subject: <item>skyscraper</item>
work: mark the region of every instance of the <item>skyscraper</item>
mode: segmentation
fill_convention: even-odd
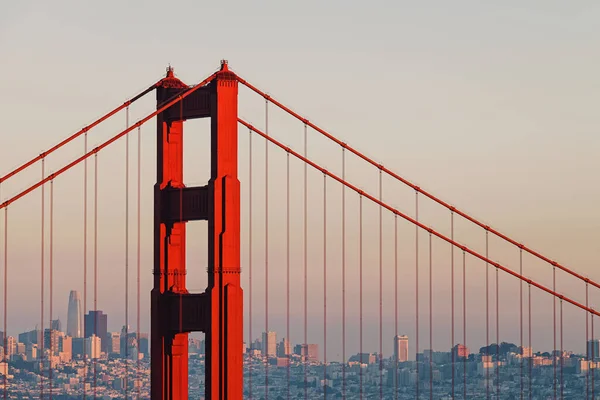
[[[69,296],[68,310],[67,327],[67,335],[75,338],[79,338],[83,336],[82,320],[82,311],[81,304],[80,295],[78,291],[72,290]]]
[[[108,351],[107,328],[107,315],[100,310],[96,311],[89,311],[89,313],[85,315],[85,338],[89,338],[95,335],[98,341],[100,339],[100,345],[101,351],[106,353]]]
[[[262,355],[264,356],[275,357],[276,355],[277,344],[276,341],[276,332],[268,331],[270,332],[263,332],[262,337]]]
[[[394,360],[397,360],[399,362],[404,362],[408,361],[408,336],[404,335],[400,336],[394,336]]]

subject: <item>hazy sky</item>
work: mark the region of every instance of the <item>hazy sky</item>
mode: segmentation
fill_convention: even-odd
[[[339,137],[409,179],[522,242],[599,281],[600,187],[596,182],[599,168],[600,40],[600,5],[593,1],[418,2],[390,1],[219,2],[175,1],[106,1],[101,2],[35,1],[4,2],[0,16],[0,173],[6,172],[44,150],[159,79],[170,62],[180,78],[191,85],[214,71],[225,57],[236,72]],[[124,322],[124,140],[99,156],[99,209],[98,308],[109,313],[109,329],[117,331]],[[40,323],[40,191],[10,208],[9,333],[15,333]],[[83,290],[83,177],[81,167],[56,181],[54,256],[54,312],[65,324],[69,289]],[[285,179],[285,154],[273,148],[271,158],[270,269],[270,328],[285,333]],[[322,343],[323,275],[322,177],[310,174],[310,342]],[[328,182],[328,340],[330,359],[339,354],[340,276],[340,187]],[[152,185],[155,178],[153,124],[143,127],[142,196],[142,325],[147,332],[152,262]],[[255,137],[254,245],[254,337],[264,330],[264,141]],[[365,205],[365,351],[378,351],[378,208]],[[302,190],[302,166],[293,161],[292,238],[292,342],[301,342],[302,310]],[[414,339],[414,227],[400,225],[400,331]],[[435,349],[449,347],[449,247],[434,241],[434,277]],[[357,197],[348,193],[348,240],[349,352],[357,350]],[[186,124],[186,184],[204,184],[208,177],[207,120]],[[393,217],[384,213],[384,352],[390,353],[394,331],[393,286]],[[470,347],[483,345],[484,266],[471,260],[467,295],[471,300],[468,312]],[[188,287],[199,292],[205,286],[206,251],[204,223],[188,227]],[[501,278],[501,339],[518,341],[518,285],[512,277]],[[534,347],[550,347],[551,302],[547,296],[535,296]],[[302,125],[272,110],[270,133],[301,151]],[[341,172],[341,152],[310,132],[309,154],[332,171]],[[427,235],[422,234],[420,252],[421,341],[428,339]],[[582,352],[585,333],[583,314],[565,306],[565,319],[573,328],[565,335],[565,346]],[[264,127],[264,100],[240,89],[240,115],[257,126]],[[348,160],[348,179],[376,195],[378,172],[355,160]],[[386,179],[383,198],[412,216],[415,195]],[[449,214],[423,201],[420,218],[448,234]],[[246,200],[248,193],[248,132],[240,128],[240,178]],[[490,256],[518,270],[518,252],[491,240]],[[484,234],[457,221],[456,239],[483,250]],[[135,209],[131,207],[131,322],[135,328]],[[27,175],[3,185],[0,200],[34,182],[41,173],[38,165]],[[248,307],[248,207],[243,202],[243,283]],[[83,151],[82,140],[47,161],[47,170],[56,170]],[[126,119],[122,116],[90,135],[90,148],[123,128]],[[551,270],[525,257],[525,274],[551,285]],[[559,290],[583,301],[583,285],[558,274]],[[93,268],[91,250],[93,160],[89,166],[89,273]],[[131,122],[151,111],[154,99],[148,98],[131,108]],[[135,181],[135,135],[131,142],[132,186]],[[93,308],[92,276],[88,276],[88,308]],[[597,307],[600,297],[594,290],[590,297]],[[457,319],[461,308],[457,293]]]

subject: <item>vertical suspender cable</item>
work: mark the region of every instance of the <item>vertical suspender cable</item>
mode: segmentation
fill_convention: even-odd
[[[485,267],[486,268],[485,275],[485,281],[486,289],[485,287],[486,305],[486,352],[485,350],[486,358],[486,363],[489,363],[490,357],[489,325],[489,265],[486,260]],[[486,399],[490,399],[489,376],[489,364],[487,365],[484,363],[486,374]],[[486,228],[485,233],[485,253],[486,259],[489,259],[489,232]]]
[[[463,398],[466,400],[467,398],[467,383],[466,385],[467,377],[467,361],[468,355],[466,354],[467,342],[466,328],[467,324],[466,305],[466,253],[463,249],[463,275],[462,273],[463,282],[462,286],[463,292],[463,339],[465,350],[465,354],[463,354]]]
[[[7,301],[8,297],[7,294],[8,286],[7,282],[8,278],[8,207],[6,207],[4,214],[4,295],[3,314],[4,322],[3,320],[4,334],[4,356],[8,367],[9,360],[7,356],[7,351],[6,351],[8,342],[7,327]],[[7,377],[7,373],[4,376],[4,400],[8,399],[7,398],[7,390],[8,386]]]
[[[497,345],[496,350],[496,394],[497,392],[496,398],[500,400],[500,328],[499,305],[499,271],[496,266],[496,341]]]
[[[524,345],[523,340],[523,281],[519,279],[520,293],[520,309],[519,313],[520,321],[520,343],[521,349],[520,372],[520,399],[523,400],[523,371],[524,353],[523,349]],[[522,261],[523,251],[521,247],[519,250],[519,274],[523,277],[523,265]]]
[[[360,366],[359,371],[360,375],[359,398],[362,400],[363,396],[363,370],[362,366],[363,356],[363,198],[361,193],[359,196],[359,354]]]
[[[308,388],[307,353],[308,349],[307,345],[308,341],[307,336],[307,317],[308,309],[307,290],[308,268],[308,262],[307,258],[308,246],[307,242],[308,238],[307,231],[307,163],[304,163],[304,212],[303,216],[304,230],[304,259],[303,257],[304,265],[304,353],[302,358],[304,369],[304,394],[305,400],[308,398]],[[305,122],[304,127],[304,157],[307,157],[307,125]]]
[[[83,310],[84,316],[87,309],[87,264],[88,260],[87,253],[87,235],[88,231],[87,226],[87,219],[88,215],[87,208],[88,204],[87,200],[88,172],[88,161],[86,157],[84,161],[84,205],[83,228],[83,264],[84,268],[83,279]],[[83,385],[83,400],[85,400],[87,393],[86,388],[88,372],[87,355],[85,343],[85,339],[84,338],[83,347],[84,372]],[[88,135],[87,131],[84,135],[84,154],[87,154],[88,142]],[[79,337],[85,337],[86,325],[84,317],[83,322],[83,332],[81,332],[82,327],[80,323],[79,330],[80,328]],[[77,318],[81,318],[80,314]]]
[[[556,297],[553,296],[553,351],[552,355],[553,371],[553,399],[556,400],[557,396],[557,374],[556,351],[557,347],[556,340],[557,342],[556,333]],[[557,268],[553,267],[553,291],[556,291],[556,269]]]
[[[563,300],[561,299],[559,304],[560,308],[560,396],[561,400],[564,398],[564,392],[563,369],[564,365],[563,344]]]
[[[268,304],[269,292],[269,271],[268,267],[269,257],[269,210],[268,202],[269,198],[268,193],[269,184],[268,167],[268,154],[269,144],[268,140],[265,140],[265,329],[267,336],[268,344],[267,342],[266,351],[267,361],[265,364],[265,399],[268,400],[269,382],[268,376],[269,362],[269,349],[270,345],[269,324]],[[269,132],[268,117],[268,100],[265,100],[265,132],[268,137]]]
[[[136,326],[138,349],[140,345],[140,334],[141,330],[140,315],[140,304],[141,282],[141,127],[138,127],[137,134],[137,212],[137,247],[136,245],[137,253],[136,257],[137,267],[137,292],[136,290],[137,304]],[[140,360],[138,356],[136,363],[136,376],[137,398],[139,400],[141,393],[140,368]]]
[[[288,347],[286,347],[284,342],[284,353],[287,358],[287,399],[290,400],[290,370],[291,356],[289,353],[289,346],[291,346],[290,331],[290,155],[288,150],[286,153],[286,268],[286,286],[287,284],[286,293],[286,334]]]
[[[128,371],[129,363],[128,361],[129,349],[128,343],[129,339],[129,272],[129,135],[126,135],[125,140],[125,220],[125,300],[125,351],[126,356],[125,365],[124,383],[125,389],[125,397],[128,398],[128,387],[129,375]],[[126,109],[126,128],[129,128],[129,106]]]
[[[415,228],[415,291],[416,325],[416,333],[415,337],[416,345],[416,399],[419,399],[419,389],[420,385],[419,380],[419,362],[418,358],[419,348],[419,267],[419,228],[417,225]],[[418,221],[419,219],[419,192],[415,190],[415,220]]]
[[[248,214],[249,222],[248,241],[249,245],[248,250],[249,257],[248,259],[249,281],[249,335],[248,344],[250,349],[248,385],[249,399],[252,400],[253,396],[252,386],[253,368],[253,338],[252,334],[253,318],[252,312],[253,308],[252,283],[252,266],[253,262],[252,257],[252,237],[253,221],[252,214],[253,216],[252,199],[253,186],[252,171],[252,138],[253,134],[251,130],[249,130],[249,162],[248,167],[249,189],[249,202],[248,200],[249,210]]]
[[[98,321],[97,302],[97,281],[98,274],[97,266],[98,268],[97,257],[97,240],[98,226],[97,222],[98,208],[98,157],[96,152],[94,155],[94,229],[94,293],[94,336],[97,336]],[[94,371],[94,399],[96,399],[97,393],[97,355],[95,351],[94,341],[90,343],[91,356],[93,357]]]
[[[592,364],[595,364],[595,359],[596,345],[594,331],[594,314],[591,314],[591,332],[592,348],[591,350],[592,354],[591,356],[592,360]],[[591,374],[592,378],[591,381],[591,385],[592,393],[591,398],[595,400],[595,367],[594,367]]]
[[[327,399],[327,184],[326,186],[327,176],[325,173],[323,176],[323,268],[323,286],[324,294],[323,298],[324,304],[323,320],[324,326],[324,357],[323,370],[324,380],[323,391],[324,399]]]
[[[41,369],[40,378],[40,398],[44,398],[44,300],[45,296],[44,291],[45,265],[45,185],[42,185],[41,190],[41,277],[40,295],[41,307],[41,321],[40,360]],[[45,177],[45,158],[43,157],[41,161],[42,175],[43,180]]]
[[[126,342],[125,346],[126,350],[126,356],[124,380],[125,392],[125,398],[128,399],[128,368],[129,364],[128,359],[129,323],[129,241],[129,133],[125,137],[125,216],[125,311],[125,320]],[[126,130],[129,126],[129,107],[126,107]]]
[[[451,396],[453,400],[454,400],[455,396],[455,362],[456,352],[454,349],[455,343],[455,304],[454,281],[454,247],[455,246],[451,245],[451,360],[452,366],[451,389]],[[454,213],[455,212],[451,211],[451,238],[454,242]]]
[[[433,318],[432,314],[433,310],[433,293],[432,276],[433,272],[432,261],[432,235],[430,232],[429,237],[429,345],[430,349],[429,364],[430,369],[429,374],[429,384],[430,400],[434,399],[433,398]]]
[[[528,379],[529,384],[529,388],[528,392],[529,396],[529,400],[533,399],[532,398],[532,372],[533,358],[532,335],[532,323],[531,292],[531,285],[529,282],[528,287],[528,316],[529,320],[528,323],[528,327],[529,333],[528,331],[529,354],[530,355],[528,365],[529,381]]]
[[[383,209],[380,205],[379,210],[379,379],[380,399],[383,399],[383,352],[382,348],[383,328],[383,320],[382,305],[383,301],[382,297],[383,287],[383,273],[382,244],[383,239],[382,226],[382,213]],[[382,201],[382,170],[380,167],[379,172],[379,200]]]
[[[346,318],[346,267],[346,223],[345,200],[345,192],[346,186],[342,184],[342,398],[346,398]],[[345,182],[345,148],[342,146],[342,178]]]
[[[396,348],[396,354],[394,354],[394,399],[397,400],[398,398],[398,365],[400,350],[398,342],[398,296],[398,225],[397,214],[394,214],[394,284],[395,329],[395,337],[394,341]]]
[[[52,361],[54,354],[54,335],[52,323],[53,313],[53,245],[54,247],[53,238],[54,222],[53,224],[54,202],[54,184],[52,179],[50,182],[50,218],[49,224],[50,234],[49,243],[49,318],[50,322],[49,329],[49,341],[50,339],[49,348],[50,352],[49,367],[49,398],[52,399],[52,392],[53,388],[52,379]]]
[[[590,372],[589,363],[590,358],[589,345],[589,316],[587,310],[585,314],[586,320],[586,362],[588,363],[588,367],[586,373],[586,400],[590,399],[589,398],[589,370]],[[589,297],[588,282],[586,282],[585,288],[586,308],[590,307],[589,306]]]

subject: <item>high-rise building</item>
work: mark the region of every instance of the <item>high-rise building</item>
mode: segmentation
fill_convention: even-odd
[[[51,329],[61,332],[62,332],[62,324],[60,320],[61,319],[55,319],[57,320],[52,320],[51,325]]]
[[[265,356],[275,357],[277,352],[277,341],[276,332],[268,331],[270,332],[263,332],[262,337],[262,355]]]
[[[119,332],[109,332],[107,335],[108,347],[107,352],[111,354],[120,354],[120,338],[121,336]]]
[[[61,332],[51,329],[46,328],[44,332],[44,348],[50,350],[53,355],[58,354],[59,350],[59,340]]]
[[[600,361],[600,339],[592,339],[587,341],[587,356],[589,360]]]
[[[315,362],[318,361],[319,355],[318,348],[318,344],[297,344],[294,349],[294,353],[301,356],[309,361]]]
[[[85,351],[87,356],[91,359],[99,358],[101,353],[101,339],[95,335],[91,335],[90,337],[85,338]]]
[[[147,333],[139,333],[139,339],[138,346],[139,352],[143,354],[145,358],[146,357],[149,357],[149,338]],[[201,354],[204,354],[204,340],[202,340],[200,350],[201,350]]]
[[[281,342],[278,344],[277,349],[277,357],[286,357],[290,355],[291,354],[290,343],[288,339],[287,338],[283,338]]]
[[[6,345],[5,354],[6,358],[11,358],[9,357],[16,353],[16,349],[17,339],[12,336],[8,336],[6,339]]]
[[[68,308],[67,325],[67,335],[74,338],[78,338],[83,337],[83,332],[82,319],[83,312],[82,312],[80,295],[78,291],[72,290],[69,296]]]
[[[72,338],[69,336],[60,335],[59,338],[58,348],[58,352],[63,354],[63,359],[67,360],[71,360],[72,358],[73,353],[72,348]]]
[[[404,362],[408,361],[408,336],[404,335],[398,336],[398,335],[394,337],[394,360],[397,360],[399,362]]]
[[[18,341],[27,345],[33,344],[40,345],[42,344],[42,334],[41,330],[36,330],[20,333],[18,336]]]
[[[107,333],[107,315],[100,310],[95,311],[89,311],[85,316],[85,338],[88,338],[94,335],[101,341],[101,351],[107,352],[108,348]]]
[[[452,352],[454,353],[455,360],[457,360],[470,357],[469,356],[469,348],[461,344],[457,344],[452,348]]]

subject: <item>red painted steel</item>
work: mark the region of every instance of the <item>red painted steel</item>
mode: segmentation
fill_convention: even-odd
[[[209,182],[210,198],[212,210],[209,216],[209,261],[207,293],[210,299],[210,319],[206,335],[206,398],[215,400],[226,399],[242,399],[243,387],[243,293],[240,282],[240,185],[237,174],[238,168],[238,127],[237,120],[238,102],[238,84],[236,75],[228,70],[227,63],[224,63],[213,84],[215,95],[211,105],[211,140],[212,144],[211,177]]]
[[[238,119],[238,122],[282,149],[314,168],[332,178],[338,182],[380,206],[401,217],[414,225],[428,232],[442,240],[487,263],[551,295],[567,302],[593,315],[600,316],[600,311],[595,310],[550,289],[510,269],[495,261],[491,260],[466,246],[459,243],[429,227],[421,223],[384,202],[380,201],[375,197],[346,181],[293,150],[289,147],[281,143],[253,126],[242,119]]]
[[[368,163],[383,171],[389,175],[451,211],[511,244],[520,248],[532,255],[560,269],[565,272],[600,289],[600,284],[548,258],[523,244],[516,241],[460,210],[400,176],[347,144],[341,141],[329,133],[298,114],[272,97],[238,76],[238,81],[256,93],[274,104],[281,109],[315,130]]]

